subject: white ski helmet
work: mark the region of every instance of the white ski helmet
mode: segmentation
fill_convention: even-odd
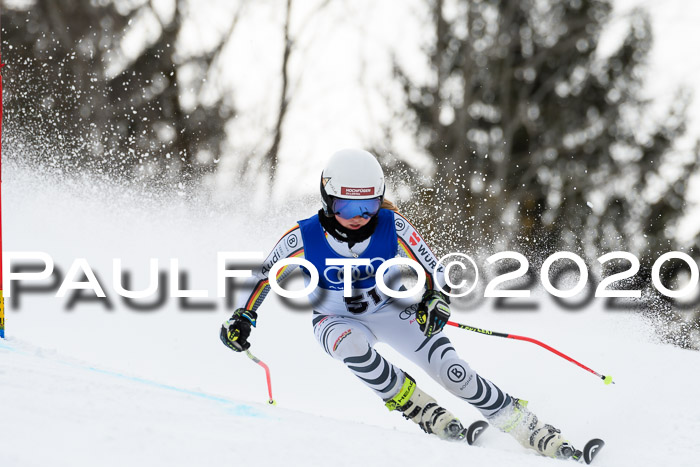
[[[333,154],[322,173],[320,188],[324,212],[329,217],[333,216],[332,210],[333,198],[346,199],[369,199],[378,198],[383,201],[385,190],[384,174],[381,166],[373,155],[367,151],[356,149],[344,149]]]

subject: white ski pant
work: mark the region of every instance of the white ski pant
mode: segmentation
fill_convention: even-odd
[[[449,340],[443,332],[426,339],[415,320],[416,304],[402,300],[397,300],[373,314],[352,316],[326,315],[315,312],[313,316],[314,334],[325,351],[334,358],[341,361],[359,378],[385,401],[397,394],[405,380],[404,372],[382,357],[374,348],[375,343],[384,342],[416,364],[453,394],[467,401],[479,410],[486,417],[490,417],[511,403],[511,397],[489,381],[483,378],[471,369],[467,362],[460,358]]]

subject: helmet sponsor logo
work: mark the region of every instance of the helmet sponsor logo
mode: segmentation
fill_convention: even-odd
[[[421,240],[417,232],[413,232],[409,240],[409,242],[412,246],[416,246]]]
[[[375,191],[374,187],[355,188],[353,187],[341,187],[341,195],[350,196],[363,196],[374,195]]]

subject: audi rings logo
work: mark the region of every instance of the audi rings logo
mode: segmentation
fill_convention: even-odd
[[[370,265],[352,266],[352,281],[355,282],[369,279],[374,277],[377,268],[384,262],[383,258],[376,257],[371,259]],[[324,271],[324,277],[329,284],[340,285],[344,282],[344,266],[328,266]]]
[[[464,380],[466,375],[466,372],[463,366],[459,364],[454,364],[449,367],[447,373],[448,373],[448,377],[453,383],[458,383]]]
[[[287,238],[287,242],[288,246],[292,248],[296,247],[298,243],[298,239],[296,234],[293,234]]]
[[[414,304],[401,311],[399,314],[399,318],[402,320],[406,320],[409,319],[415,314],[418,307],[418,304]]]

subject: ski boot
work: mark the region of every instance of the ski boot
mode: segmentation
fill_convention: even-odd
[[[489,422],[501,430],[512,435],[524,447],[532,449],[544,456],[560,459],[579,459],[582,453],[574,448],[571,444],[562,437],[560,430],[548,424],[541,422],[538,417],[527,409],[527,401],[512,398],[512,403],[489,418]]]
[[[455,416],[445,409],[437,404],[436,400],[418,388],[413,378],[406,374],[404,384],[397,394],[386,402],[386,406],[390,411],[397,410],[401,412],[404,418],[411,420],[419,425],[421,429],[427,433],[435,435],[444,440],[459,441],[466,441],[467,430]]]

